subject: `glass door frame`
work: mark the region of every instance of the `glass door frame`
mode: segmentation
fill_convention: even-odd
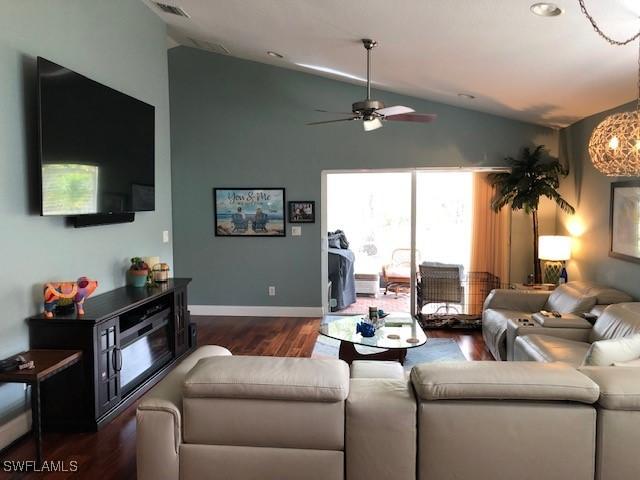
[[[321,249],[321,295],[322,315],[331,315],[328,297],[328,243],[327,234],[328,230],[327,221],[327,176],[333,174],[366,173],[411,173],[410,229],[411,266],[410,303],[410,312],[412,316],[416,316],[416,280],[417,276],[416,251],[417,237],[416,233],[417,211],[417,176],[419,172],[470,172],[475,173],[508,172],[510,168],[500,167],[418,167],[414,168],[399,168],[322,170],[321,175],[321,204],[320,213],[321,231],[320,235]]]

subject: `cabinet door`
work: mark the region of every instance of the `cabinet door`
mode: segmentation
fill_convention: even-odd
[[[175,345],[176,347],[175,352],[176,358],[188,350],[189,321],[187,297],[187,293],[186,289],[177,289],[174,293],[174,316]]]
[[[120,348],[119,327],[118,317],[100,324],[97,328],[98,384],[98,416],[101,416],[117,404],[120,400],[120,371],[122,367],[122,356]]]

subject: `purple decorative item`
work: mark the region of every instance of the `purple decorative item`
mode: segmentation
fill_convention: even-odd
[[[56,307],[65,306],[72,307],[75,305],[78,316],[84,315],[84,300],[92,294],[98,286],[98,282],[81,276],[76,282],[53,282],[49,283],[44,286],[44,316],[47,318],[53,318]]]
[[[375,330],[374,326],[368,323],[364,322],[361,322],[356,325],[356,333],[360,333],[363,337],[371,337],[375,335]]]

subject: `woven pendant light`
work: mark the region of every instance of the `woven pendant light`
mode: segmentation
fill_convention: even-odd
[[[619,113],[608,116],[595,128],[590,138],[588,148],[589,154],[596,169],[608,176],[640,176],[640,53],[639,51],[638,70],[638,100],[636,111]],[[626,45],[640,38],[640,32],[623,41],[614,40],[603,32],[596,23],[585,7],[584,0],[579,0],[582,12],[588,19],[596,32],[612,45]]]
[[[604,174],[610,176],[640,176],[640,113],[636,111],[613,114],[606,118],[594,129],[589,142],[588,150],[595,168]]]

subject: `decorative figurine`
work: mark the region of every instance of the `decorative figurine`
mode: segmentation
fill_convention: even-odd
[[[360,333],[363,337],[371,337],[375,335],[375,328],[372,324],[364,322],[359,322],[356,326],[356,333]]]
[[[47,283],[44,287],[44,316],[51,319],[54,315],[54,311],[65,310],[72,313],[74,304],[75,305],[78,316],[84,315],[84,301],[98,288],[98,281],[88,279],[87,277],[81,277],[75,282],[55,282]]]

